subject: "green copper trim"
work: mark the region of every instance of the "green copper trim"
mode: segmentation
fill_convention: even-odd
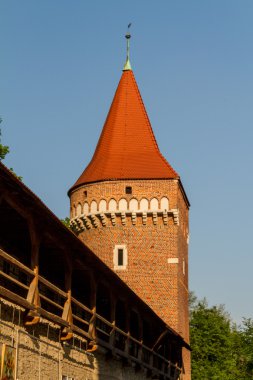
[[[125,35],[125,37],[127,40],[127,54],[126,61],[124,66],[123,71],[132,70],[129,57],[130,55],[130,40],[131,36],[129,32]],[[129,24],[128,28],[128,30],[131,25],[132,24]]]

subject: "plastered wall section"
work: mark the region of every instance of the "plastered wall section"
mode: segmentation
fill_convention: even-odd
[[[59,327],[51,323],[46,320],[42,320],[38,325],[25,329],[22,324],[24,310],[6,301],[1,299],[0,328],[0,342],[14,348],[16,379],[21,380],[61,380],[63,375],[67,376],[76,380],[108,380],[112,379],[117,380],[139,380],[146,379],[146,374],[144,369],[136,372],[134,368],[130,366],[123,366],[122,361],[114,358],[106,359],[105,351],[100,348],[98,353],[92,354],[86,353],[84,348],[86,344],[85,340],[79,336],[74,336],[73,340],[68,344],[64,345],[59,342]]]

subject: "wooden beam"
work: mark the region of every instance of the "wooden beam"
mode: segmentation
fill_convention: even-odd
[[[28,310],[25,316],[24,321],[25,326],[33,325],[37,324],[40,320],[40,316],[37,309],[41,306],[38,284],[39,280],[39,255],[40,239],[38,231],[35,225],[32,215],[28,220],[29,231],[30,235],[31,243],[31,267],[34,273],[34,277],[31,282],[30,285],[27,296],[27,300],[35,306],[35,311],[32,312]]]
[[[5,192],[3,199],[14,209],[24,218],[28,221],[32,216],[31,212],[29,211],[28,210],[26,206],[25,208],[22,202],[21,204],[18,200],[18,197],[15,197],[15,200],[12,192],[6,191],[8,192]]]
[[[90,335],[92,339],[96,339],[96,330],[95,326],[96,318],[96,295],[97,285],[94,276],[93,272],[92,272],[90,277],[90,281],[91,295],[90,293],[91,300],[90,298],[91,306],[91,310],[92,314],[91,318],[89,322],[89,335]]]
[[[1,249],[0,250],[0,257],[3,257],[6,261],[11,263],[18,267],[18,268],[22,270],[30,275],[34,276],[34,272],[29,268],[10,255]]]
[[[7,289],[2,286],[0,286],[0,296],[7,300],[12,302],[18,305],[30,310],[34,310],[35,309],[34,305],[33,305],[27,301],[27,300]]]
[[[45,285],[51,290],[52,290],[60,295],[65,298],[67,297],[67,293],[62,290],[55,285],[50,282],[43,277],[42,278],[39,274],[39,282],[40,282]]]
[[[69,340],[73,337],[73,333],[72,329],[73,325],[73,320],[71,302],[71,295],[72,273],[73,264],[72,266],[72,260],[69,254],[65,252],[64,258],[65,274],[65,288],[67,296],[67,298],[65,302],[63,311],[62,315],[62,319],[63,319],[68,322],[68,327],[64,327],[61,332],[61,341],[64,341]]]
[[[45,310],[41,308],[38,308],[38,311],[42,317],[51,321],[55,323],[60,326],[64,326],[68,327],[68,323],[65,321],[60,317]]]
[[[13,277],[9,275],[1,270],[0,271],[0,275],[1,275],[17,285],[23,288],[23,289],[27,289],[26,290],[30,288],[26,285],[22,283]]]
[[[154,350],[158,348],[158,346],[169,332],[169,330],[167,329],[164,331],[163,331],[157,339],[155,343],[156,344],[154,344],[152,349]]]

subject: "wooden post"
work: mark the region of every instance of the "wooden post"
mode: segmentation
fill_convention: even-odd
[[[113,327],[110,333],[110,338],[109,340],[110,346],[114,347],[115,332],[116,316],[116,301],[115,297],[111,291],[110,294],[110,299],[111,311],[110,309],[111,315],[110,317]]]
[[[129,344],[130,338],[129,340],[130,334],[130,309],[128,304],[127,302],[125,306],[126,308],[126,325],[127,337],[125,343],[125,352],[128,356],[129,354]]]
[[[139,332],[139,339],[137,339],[141,341],[141,345],[139,346],[138,347],[138,359],[142,361],[142,352],[143,336],[143,321],[139,314],[138,312],[138,316]]]
[[[27,301],[35,306],[35,310],[30,310],[25,313],[24,320],[24,325],[26,326],[33,325],[37,324],[40,320],[40,316],[38,312],[38,308],[40,307],[40,300],[38,284],[39,276],[39,256],[40,240],[39,236],[38,231],[31,217],[28,221],[30,235],[31,241],[31,267],[34,272],[34,277],[31,282],[29,288],[27,296]]]
[[[90,278],[91,284],[91,293],[90,298],[92,315],[90,320],[89,322],[89,326],[88,333],[91,339],[88,345],[88,347],[87,351],[90,352],[97,350],[96,337],[96,295],[97,285],[93,274],[92,272]]]
[[[64,327],[61,332],[61,341],[65,341],[71,339],[73,336],[72,328],[73,326],[73,321],[71,303],[71,292],[72,278],[72,274],[73,268],[72,261],[68,253],[65,253],[64,259],[65,267],[65,289],[67,294],[67,298],[65,302],[63,311],[62,315],[62,319],[63,319],[68,322],[69,326],[70,327]]]

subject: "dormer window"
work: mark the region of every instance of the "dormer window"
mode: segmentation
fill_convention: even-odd
[[[127,186],[125,189],[125,193],[128,194],[132,194],[132,187],[131,186]]]
[[[114,269],[117,270],[125,270],[127,266],[127,250],[126,245],[116,245],[113,252],[113,259]]]

